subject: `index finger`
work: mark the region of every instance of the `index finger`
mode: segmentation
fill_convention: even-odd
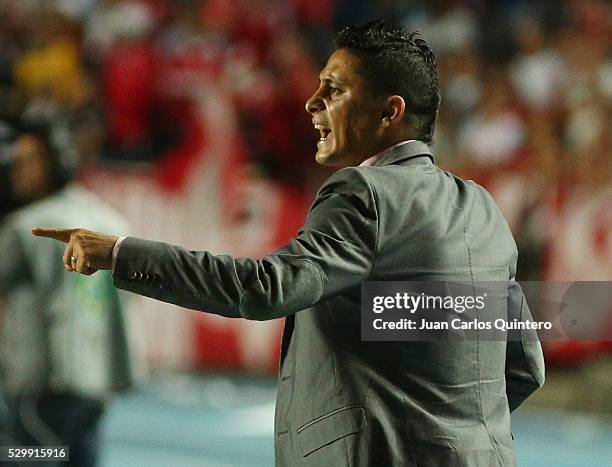
[[[32,229],[32,234],[36,236],[50,238],[58,240],[66,243],[70,241],[71,234],[77,229],[70,229],[48,228],[37,227]]]

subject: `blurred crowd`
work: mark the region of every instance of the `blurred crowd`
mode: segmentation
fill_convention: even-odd
[[[223,105],[232,107],[235,144],[241,148],[251,168],[274,183],[289,187],[309,199],[328,172],[315,166],[313,159],[317,137],[303,104],[317,86],[319,70],[333,49],[332,34],[344,25],[381,17],[405,25],[408,31],[419,31],[432,47],[437,58],[442,97],[434,144],[438,164],[487,187],[498,201],[516,237],[520,250],[519,280],[610,280],[612,273],[612,146],[610,129],[612,93],[612,7],[606,0],[410,0],[0,0],[0,121],[63,118],[70,122],[84,167],[115,166],[148,170],[164,190],[179,190],[208,143],[227,134],[215,134],[201,108],[202,90],[209,89],[224,96]]]

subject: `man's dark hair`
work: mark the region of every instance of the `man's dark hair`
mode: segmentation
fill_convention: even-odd
[[[375,96],[386,94],[399,95],[406,101],[406,117],[416,131],[416,138],[430,144],[432,144],[435,122],[441,98],[440,94],[434,54],[423,39],[414,37],[419,33],[407,33],[400,27],[394,27],[382,20],[375,20],[361,26],[348,26],[336,34],[335,41],[337,49],[346,49],[354,53],[360,58],[361,72],[369,84],[372,92]]]

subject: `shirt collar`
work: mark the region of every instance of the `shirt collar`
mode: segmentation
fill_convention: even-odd
[[[417,140],[412,139],[408,140],[405,140],[395,144],[366,159],[359,164],[359,166],[370,166],[374,165],[388,153],[388,152],[406,144]]]

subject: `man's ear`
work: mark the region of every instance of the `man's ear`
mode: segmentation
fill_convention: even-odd
[[[386,98],[384,102],[384,108],[382,112],[382,122],[383,126],[389,127],[394,126],[398,123],[402,121],[405,111],[405,101],[401,96],[397,95],[393,95]]]

